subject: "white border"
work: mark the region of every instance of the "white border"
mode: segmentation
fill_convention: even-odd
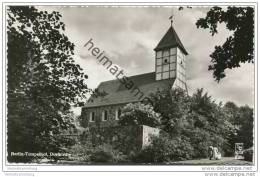
[[[235,171],[233,170],[217,170],[221,167],[232,167],[230,166],[211,166],[213,170],[202,170],[202,168],[208,166],[188,166],[190,165],[182,166],[181,165],[175,166],[158,166],[150,165],[142,166],[134,165],[136,166],[120,165],[100,166],[92,165],[88,166],[84,165],[71,166],[55,165],[42,165],[22,164],[11,166],[6,166],[4,161],[2,171],[22,171],[26,172],[47,171],[61,171],[65,172],[72,171],[86,171],[90,172],[97,171],[102,172],[123,171],[132,172],[136,171],[143,172],[147,171],[154,172],[167,172],[185,172],[204,172],[208,171],[212,172],[215,171],[219,172],[226,171]],[[184,2],[179,3],[175,2],[160,3],[156,2],[148,3],[143,2],[141,3],[117,3],[113,2],[108,4],[109,3],[101,3],[97,2],[91,3],[86,3],[82,1],[77,1],[81,3],[71,2],[73,3],[67,3],[57,0],[55,3],[51,1],[39,2],[31,1],[31,0],[24,3],[21,1],[9,1],[3,5],[3,9],[4,8],[9,5],[67,5],[72,6],[79,5],[107,5],[120,6],[118,5],[129,6],[127,5],[133,6],[137,5],[138,6],[160,6],[185,5],[194,6],[192,5],[201,6],[199,5],[208,6],[218,5],[223,6],[227,5],[248,6],[255,6],[255,44],[255,48],[258,49],[258,19],[257,15],[258,9],[257,3],[253,2],[238,1],[238,3],[224,2],[226,3],[217,3],[220,1],[211,1],[210,3],[203,0],[195,2]],[[258,82],[257,71],[257,67],[255,67],[255,128],[258,123],[257,117],[258,113],[258,106],[257,102],[258,94],[257,89]],[[5,121],[3,121],[3,127],[5,127],[2,131],[6,133],[6,117],[7,119],[6,110],[6,101],[3,97],[1,100],[1,105],[4,105],[2,114]],[[7,77],[3,75],[0,80],[3,86],[2,92],[6,94],[6,84],[4,79]],[[254,132],[255,140],[255,148],[258,149],[258,129],[254,129],[257,130]],[[254,166],[252,166],[252,171],[258,171],[258,160],[256,160]],[[0,30],[3,34],[3,44],[6,44],[6,36],[5,31]],[[3,58],[3,63],[1,63],[3,71],[5,71],[5,68],[7,60]],[[6,147],[4,146],[3,152],[3,156],[6,157]],[[5,26],[5,20],[1,21],[1,26]],[[255,50],[256,59],[258,55],[258,50]],[[5,135],[3,138],[1,142],[6,142]],[[258,66],[257,58],[256,61],[254,66]],[[3,19],[5,19],[5,13],[3,13]],[[4,47],[1,42],[1,50]],[[254,156],[258,158],[258,153]],[[3,56],[6,56],[5,50]],[[234,167],[242,167],[240,166],[231,166]],[[249,166],[242,166],[246,168]],[[244,171],[249,171],[247,170],[241,170]],[[35,168],[37,170],[32,170]],[[143,1],[150,2],[145,0]],[[1,126],[2,128],[2,121]]]

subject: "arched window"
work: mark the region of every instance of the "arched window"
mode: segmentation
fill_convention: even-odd
[[[121,109],[117,109],[115,113],[115,119],[118,120],[119,120],[119,118],[121,115]]]
[[[108,111],[106,110],[105,109],[102,113],[102,121],[107,121],[108,119]]]
[[[89,116],[90,118],[89,117],[89,122],[95,122],[95,113],[94,112],[90,112]]]

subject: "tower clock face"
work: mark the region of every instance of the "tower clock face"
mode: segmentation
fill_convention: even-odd
[[[177,48],[170,48],[172,49],[167,49],[159,51],[156,52],[156,80],[159,80],[173,78],[176,76],[176,68]]]

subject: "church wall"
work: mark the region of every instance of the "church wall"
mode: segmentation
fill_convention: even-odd
[[[118,125],[118,120],[116,120],[116,110],[120,109],[122,110],[125,105],[126,104],[121,104],[119,105],[103,106],[99,107],[87,108],[86,107],[82,108],[81,119],[81,126],[86,127],[103,127],[114,126]],[[107,110],[108,112],[108,120],[104,121],[102,119],[102,112],[104,111]],[[95,121],[93,122],[90,121],[90,113],[93,112],[94,112],[95,117]]]
[[[133,126],[124,126],[102,127],[92,127],[90,128],[81,135],[81,139],[83,142],[87,142],[92,144],[94,146],[98,146],[104,144],[109,144],[118,149],[122,152],[128,154],[132,152],[137,152],[146,147],[151,143],[151,137],[154,136],[158,136],[160,131],[158,128],[155,128],[143,125],[137,125]]]

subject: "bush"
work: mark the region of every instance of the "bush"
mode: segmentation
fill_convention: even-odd
[[[249,148],[249,149],[244,150],[243,154],[244,158],[244,160],[249,161],[251,161],[252,163],[253,159],[253,148]]]
[[[121,152],[117,150],[113,149],[113,147],[111,145],[107,144],[103,144],[94,149],[90,157],[90,159],[92,162],[99,163],[122,163],[127,162],[127,157]]]
[[[96,147],[93,146],[88,143],[82,144],[79,143],[70,148],[68,152],[72,154],[72,155],[69,160],[73,160],[81,162],[98,163],[123,163],[128,162],[127,157],[123,153],[119,151],[114,149],[111,145],[107,144],[103,144]]]
[[[175,161],[191,159],[194,150],[190,143],[188,139],[184,137],[179,137],[172,139],[167,135],[163,135],[159,137],[153,137],[152,140],[151,145],[150,145],[144,149],[139,153],[132,157],[132,161],[139,163],[162,163]]]
[[[90,156],[92,151],[92,147],[88,144],[85,144],[77,143],[68,150],[69,153],[73,155],[70,158],[70,160],[74,160],[82,162],[90,162]]]
[[[119,124],[124,126],[133,125],[145,125],[153,127],[157,127],[160,125],[160,121],[161,115],[153,110],[153,108],[151,105],[147,105],[140,103],[136,103],[134,104],[130,103],[125,106],[122,111],[122,115],[121,115],[119,120]]]

